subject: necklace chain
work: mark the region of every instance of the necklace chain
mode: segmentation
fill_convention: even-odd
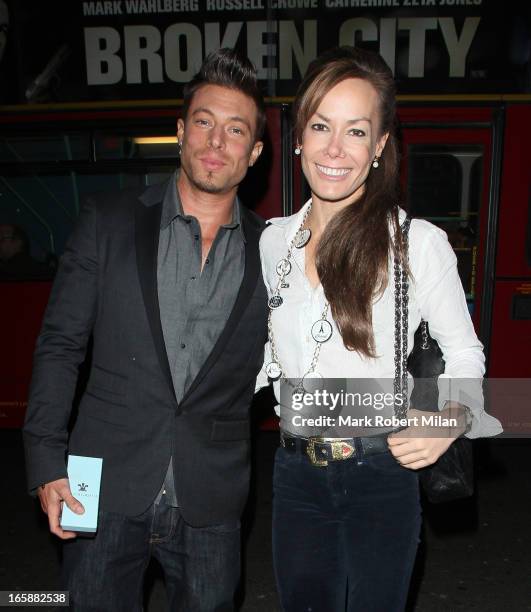
[[[268,335],[272,357],[272,361],[277,364],[281,372],[280,378],[286,380],[292,387],[301,388],[304,380],[308,375],[314,373],[316,366],[318,362],[322,344],[322,342],[317,341],[314,350],[311,362],[309,367],[297,385],[294,385],[288,381],[285,371],[281,364],[278,354],[273,329],[272,320],[273,308],[270,307],[268,317]],[[286,261],[290,263],[296,240],[305,224],[311,209],[311,202],[305,212],[299,228],[295,234],[289,245],[287,254]],[[289,266],[281,266],[278,283],[272,297],[279,296],[281,289],[284,285],[284,280],[289,270]],[[326,320],[329,309],[329,304],[327,300],[321,316],[321,320]]]

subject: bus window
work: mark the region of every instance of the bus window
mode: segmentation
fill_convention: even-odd
[[[0,279],[13,280],[48,279],[52,277],[85,196],[101,192],[111,192],[129,188],[146,186],[162,182],[168,178],[176,167],[168,165],[145,169],[131,169],[121,172],[105,172],[98,166],[92,174],[85,169],[78,172],[43,172],[38,174],[0,173],[0,240],[4,234],[4,256],[0,250],[1,265]],[[25,246],[17,244],[25,256],[14,257],[19,251],[12,253],[14,243],[7,244],[13,232],[24,237],[22,241]]]
[[[152,131],[143,133],[139,130],[134,134],[112,133],[108,132],[95,134],[94,143],[96,159],[156,159],[154,158],[178,159],[178,148],[176,135],[167,133],[161,134],[156,134]]]
[[[0,138],[0,163],[11,162],[46,162],[80,160],[88,160],[90,152],[90,139],[88,134],[76,133],[65,133],[56,135],[6,136]]]
[[[479,209],[482,198],[482,179],[483,145],[473,145],[409,144],[408,149],[408,199],[411,215],[425,219],[437,225],[446,232],[457,257],[459,274],[471,309],[473,305],[476,288],[476,272],[479,241]]]

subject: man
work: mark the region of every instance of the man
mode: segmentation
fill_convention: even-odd
[[[69,590],[74,610],[141,610],[143,573],[152,554],[164,568],[171,610],[195,611],[231,610],[240,572],[239,518],[248,494],[249,460],[249,408],[266,338],[267,298],[260,271],[258,240],[264,223],[240,205],[236,197],[238,185],[261,153],[265,112],[251,63],[227,48],[211,54],[185,90],[183,116],[177,123],[182,169],[165,185],[150,187],[139,196],[129,191],[85,206],[61,262],[37,345],[31,392],[24,432],[30,489],[36,489],[52,533],[65,540],[63,564],[64,588]],[[81,509],[66,479],[65,454],[103,457],[99,525],[95,539],[79,538],[59,526],[61,501],[74,511]],[[78,371],[91,333],[93,338],[92,370],[69,440],[67,429]]]

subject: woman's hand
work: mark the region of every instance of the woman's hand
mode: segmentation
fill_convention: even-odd
[[[426,467],[436,462],[441,455],[447,450],[454,440],[464,433],[466,427],[464,411],[460,406],[452,405],[439,412],[428,412],[412,409],[408,411],[407,418],[414,424],[401,431],[388,435],[388,442],[390,451],[394,457],[403,467],[414,470]],[[457,424],[445,426],[433,425],[422,425],[422,417],[433,415],[447,419],[456,419]]]

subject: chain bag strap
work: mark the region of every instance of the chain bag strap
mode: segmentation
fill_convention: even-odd
[[[394,388],[395,397],[402,395],[402,406],[395,406],[395,413],[398,418],[405,418],[408,408],[407,350],[408,336],[408,284],[407,273],[404,267],[395,255],[394,262],[395,304],[395,319],[394,342],[395,348],[394,363],[395,367]],[[407,216],[401,227],[402,241],[404,245],[404,251],[407,258],[408,248],[408,241],[411,218]],[[396,246],[396,252],[398,252],[398,243]]]
[[[400,418],[405,418],[409,406],[408,397],[408,369],[416,379],[415,386],[411,395],[411,406],[421,410],[438,411],[438,397],[437,378],[444,370],[444,362],[440,348],[437,343],[429,334],[428,322],[423,320],[415,334],[415,343],[408,360],[408,293],[409,283],[406,270],[396,256],[394,264],[395,312],[395,367],[394,392],[401,394],[404,400],[401,407],[395,407],[395,414]],[[473,459],[471,441],[461,436],[452,443],[446,452],[432,465],[419,470],[419,481],[428,500],[433,503],[445,502],[471,496],[474,492]],[[400,228],[406,259],[409,251],[409,232],[411,219],[408,215]]]

